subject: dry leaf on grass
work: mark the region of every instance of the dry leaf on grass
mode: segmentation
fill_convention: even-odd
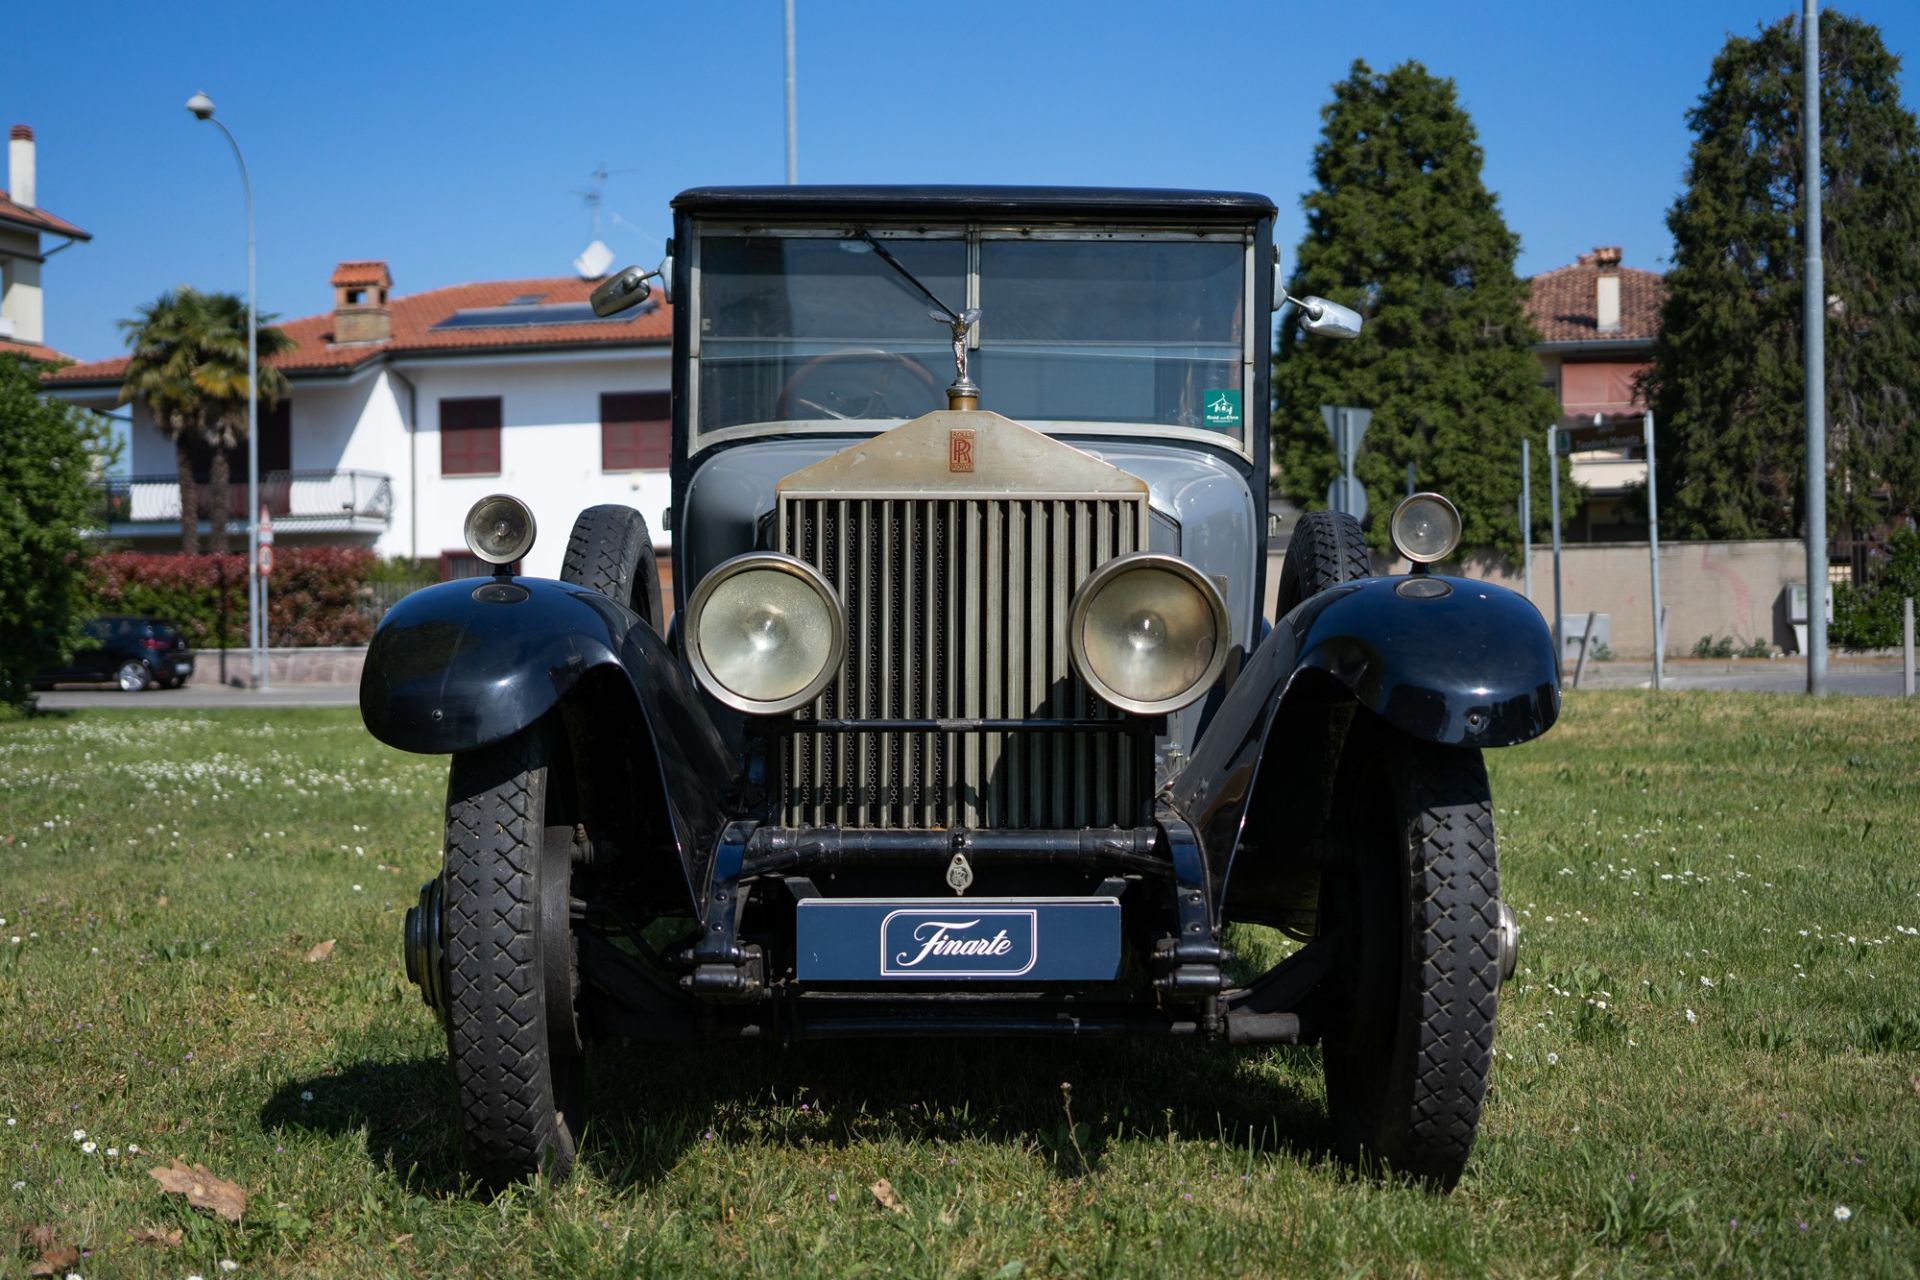
[[[49,1224],[41,1224],[23,1229],[22,1234],[32,1249],[40,1254],[40,1258],[29,1267],[27,1274],[32,1277],[43,1277],[63,1274],[79,1260],[79,1250],[73,1246],[59,1244],[55,1229]]]
[[[247,1193],[236,1184],[213,1175],[203,1164],[187,1165],[176,1156],[169,1167],[156,1167],[148,1171],[166,1192],[183,1195],[191,1206],[207,1209],[235,1223],[240,1222],[247,1203]]]
[[[131,1237],[136,1244],[167,1248],[177,1247],[182,1243],[183,1233],[180,1229],[164,1229],[152,1227],[147,1227],[133,1230]]]
[[[903,1213],[907,1212],[907,1207],[897,1194],[889,1180],[883,1177],[870,1186],[870,1190],[879,1204],[890,1212]]]
[[[333,952],[336,939],[327,939],[317,944],[307,952],[305,958],[308,963],[315,963],[327,960]]]

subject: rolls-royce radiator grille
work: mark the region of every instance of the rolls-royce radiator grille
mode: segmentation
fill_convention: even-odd
[[[1058,828],[1134,824],[1141,821],[1152,778],[1150,743],[1089,691],[1069,661],[1065,622],[1074,590],[1101,562],[1145,545],[1145,500],[1113,497],[831,498],[781,494],[777,546],[822,570],[846,607],[849,631],[845,666],[802,721],[1069,719],[1112,720],[1113,730],[1005,732],[886,730],[799,731],[784,740],[780,812],[788,824],[883,828]]]

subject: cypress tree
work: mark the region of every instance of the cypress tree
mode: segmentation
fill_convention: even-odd
[[[1465,547],[1517,550],[1520,441],[1556,419],[1559,409],[1529,348],[1536,337],[1522,309],[1528,285],[1513,272],[1518,243],[1482,179],[1482,151],[1452,83],[1412,61],[1380,75],[1358,60],[1322,112],[1323,132],[1314,154],[1315,188],[1303,198],[1309,225],[1291,272],[1290,292],[1325,296],[1360,310],[1367,322],[1360,338],[1348,344],[1307,337],[1285,316],[1275,371],[1274,450],[1284,491],[1303,507],[1321,508],[1338,465],[1318,408],[1325,403],[1371,408],[1374,417],[1357,459],[1356,474],[1368,490],[1368,541],[1386,548],[1386,516],[1403,494],[1407,463],[1413,462],[1420,487],[1445,493],[1463,513]],[[1548,519],[1545,449],[1535,449],[1535,511],[1542,524]],[[1565,486],[1566,510],[1574,510],[1572,485]]]
[[[1799,21],[1788,18],[1727,42],[1688,121],[1695,134],[1683,193],[1668,214],[1676,249],[1649,388],[1658,433],[1662,522],[1679,536],[1730,538],[1798,536],[1804,533],[1805,467],[1803,334],[1803,64]],[[1920,373],[1920,137],[1898,97],[1898,63],[1871,24],[1833,11],[1821,14],[1822,173],[1830,529],[1865,533],[1913,512],[1920,493],[1920,434],[1912,430]]]

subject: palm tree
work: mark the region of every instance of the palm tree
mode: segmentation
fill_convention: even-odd
[[[229,452],[246,442],[248,423],[247,401],[251,389],[246,367],[246,304],[234,294],[201,295],[209,317],[208,344],[192,378],[204,397],[199,437],[211,451],[209,490],[211,550],[218,554],[226,551],[226,524],[230,509]],[[276,404],[287,391],[286,379],[278,369],[263,363],[257,369],[258,395],[268,405]],[[261,361],[293,348],[293,342],[278,328],[260,327],[254,340]],[[250,499],[257,504],[261,495],[251,494]]]
[[[192,452],[200,399],[193,377],[194,354],[198,345],[193,323],[200,294],[184,285],[178,290],[166,290],[153,302],[139,308],[134,319],[119,322],[132,350],[118,399],[122,405],[138,399],[147,405],[156,429],[174,446],[180,495],[181,551],[196,554],[198,516]]]
[[[251,387],[247,369],[246,306],[236,294],[204,293],[182,285],[141,308],[133,319],[120,322],[133,353],[122,380],[121,404],[138,399],[148,406],[157,429],[174,445],[181,496],[182,552],[197,552],[198,501],[193,461],[196,446],[210,449],[209,488],[210,550],[224,553],[230,500],[229,450],[246,440],[246,404]],[[294,345],[281,330],[263,326],[255,336],[259,355],[265,359]],[[279,371],[262,364],[258,377],[260,393],[272,403],[284,393],[286,383]]]

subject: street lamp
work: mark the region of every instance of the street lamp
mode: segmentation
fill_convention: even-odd
[[[215,103],[203,92],[196,92],[184,105],[195,118],[213,123],[227,139],[239,165],[245,199],[247,238],[248,449],[247,454],[248,534],[248,602],[251,687],[265,690],[269,682],[264,652],[267,640],[265,583],[259,571],[260,546],[257,401],[257,337],[254,208],[249,176],[242,153],[231,131],[215,115]]]

